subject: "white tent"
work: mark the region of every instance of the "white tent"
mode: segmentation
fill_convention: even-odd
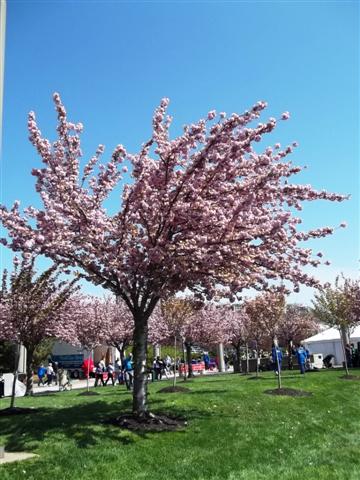
[[[311,337],[304,340],[305,346],[309,349],[310,353],[322,353],[324,358],[327,354],[331,354],[335,356],[335,364],[340,365],[343,363],[344,359],[343,349],[340,338],[340,333],[338,329],[334,328],[329,328]],[[360,340],[360,326],[357,326],[350,334],[350,342],[356,345]]]

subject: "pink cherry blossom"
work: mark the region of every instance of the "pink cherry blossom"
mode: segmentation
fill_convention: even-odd
[[[292,150],[292,146],[277,150],[277,156],[265,148],[263,153],[255,151],[254,144],[259,136],[264,140],[277,126],[273,118],[263,120],[259,126],[251,127],[261,116],[267,104],[261,100],[242,114],[221,115],[218,122],[208,122],[206,118],[185,127],[183,134],[171,140],[169,131],[171,119],[167,114],[169,99],[163,99],[154,114],[152,135],[135,154],[128,152],[120,143],[106,163],[101,162],[104,150],[102,145],[83,167],[79,128],[67,119],[67,113],[58,93],[53,95],[58,118],[57,139],[52,143],[42,136],[33,112],[29,113],[28,127],[30,140],[43,160],[43,168],[33,170],[42,206],[21,212],[17,202],[11,209],[0,207],[0,220],[9,233],[9,247],[26,255],[37,253],[44,255],[65,266],[77,266],[88,280],[109,290],[124,301],[134,318],[135,391],[134,396],[134,411],[140,415],[146,412],[146,377],[144,369],[146,339],[150,315],[161,298],[167,298],[186,288],[202,300],[214,298],[221,286],[223,295],[234,301],[244,288],[268,289],[271,283],[286,279],[297,289],[300,284],[319,287],[321,283],[302,268],[315,265],[311,249],[304,248],[303,241],[333,234],[333,228],[325,227],[306,232],[299,229],[300,220],[290,212],[301,209],[302,202],[319,200],[342,201],[345,196],[316,190],[309,185],[300,185],[289,181],[302,170],[286,160]],[[104,206],[111,194],[122,181],[122,164],[126,161],[131,167],[131,181],[122,188],[122,202],[116,214],[108,214]]]

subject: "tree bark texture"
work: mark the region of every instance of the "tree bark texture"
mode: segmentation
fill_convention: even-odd
[[[20,355],[20,344],[18,344],[16,348],[15,360],[14,369],[14,376],[12,388],[11,402],[10,407],[11,409],[15,407],[15,402],[16,384],[18,376],[18,370]]]
[[[241,373],[241,348],[239,344],[237,345],[233,345],[235,350],[234,365],[234,373]]]
[[[292,356],[293,344],[292,340],[289,340],[288,347],[288,366],[289,370],[293,370],[293,360]]]
[[[148,319],[139,313],[138,316],[134,316],[135,325],[133,337],[134,373],[133,402],[133,414],[139,417],[143,417],[147,415],[148,411],[147,396],[147,375],[146,368],[147,352],[148,330]]]
[[[177,346],[177,340],[175,335],[174,340],[174,372],[173,385],[174,389],[176,385],[176,364]]]
[[[194,377],[192,366],[191,349],[191,343],[185,342],[186,352],[187,361],[188,367],[188,378]],[[186,373],[185,371],[185,375],[186,377]]]
[[[342,347],[344,358],[344,364],[347,376],[349,375],[349,371],[348,366],[346,351],[346,344],[350,343],[349,342],[349,337],[345,327],[341,327],[340,330],[340,334]]]
[[[246,375],[250,374],[249,373],[249,352],[248,345],[246,342]]]
[[[34,349],[29,347],[26,347],[27,352],[26,359],[26,390],[25,395],[28,396],[33,395],[33,355]]]

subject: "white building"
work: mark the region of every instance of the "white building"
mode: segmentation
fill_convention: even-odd
[[[335,356],[335,365],[342,365],[344,358],[343,348],[341,342],[339,329],[335,328],[329,328],[311,337],[304,340],[304,345],[309,349],[310,353],[322,353],[324,358],[327,355],[331,354]],[[350,343],[354,343],[357,347],[357,343],[360,342],[360,325],[350,332]]]

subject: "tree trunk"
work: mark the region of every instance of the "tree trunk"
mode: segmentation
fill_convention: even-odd
[[[16,385],[18,374],[18,370],[20,355],[20,351],[21,345],[17,344],[15,356],[14,372],[14,376],[12,388],[11,402],[10,407],[11,409],[15,407],[15,399]]]
[[[125,358],[125,350],[127,347],[128,346],[124,343],[122,343],[121,347],[118,349],[120,353],[120,356],[121,366],[123,366]]]
[[[340,334],[342,347],[343,351],[344,359],[344,364],[347,376],[349,375],[348,362],[347,363],[346,349],[346,345],[349,341],[348,338],[348,334],[345,327],[341,327],[340,330]]]
[[[235,349],[234,368],[234,373],[241,373],[241,348],[239,344],[235,345],[233,345]]]
[[[177,353],[176,346],[177,348],[176,335],[174,338],[174,374],[173,385],[174,389],[176,385],[176,351]]]
[[[259,355],[258,344],[256,341],[256,377],[258,377],[259,373]]]
[[[289,340],[288,347],[288,366],[289,370],[293,370],[293,364],[292,353],[293,341],[291,340]]]
[[[139,417],[144,417],[148,415],[147,392],[147,374],[146,370],[147,352],[148,330],[148,319],[143,314],[139,313],[136,317],[134,314],[134,319],[135,325],[133,337],[134,373],[133,402],[133,414]]]
[[[190,378],[194,377],[191,360],[192,360],[191,355],[191,343],[185,342],[186,352],[187,361],[188,367],[188,378]],[[186,373],[185,371],[185,375],[186,377]]]
[[[26,359],[26,389],[25,396],[31,396],[34,394],[33,389],[33,356],[34,348],[26,348],[27,352]]]
[[[90,390],[89,382],[90,368],[90,363],[92,359],[92,350],[90,350],[88,358],[87,379],[87,390],[88,394]],[[60,389],[60,380],[59,382],[59,391]]]
[[[277,377],[278,381],[278,389],[281,389],[282,387],[281,371],[279,357],[277,353],[278,343],[276,338],[274,338],[273,343],[275,346],[275,352],[277,368],[278,373]]]
[[[249,358],[248,345],[246,342],[246,375],[250,374],[249,373]]]

